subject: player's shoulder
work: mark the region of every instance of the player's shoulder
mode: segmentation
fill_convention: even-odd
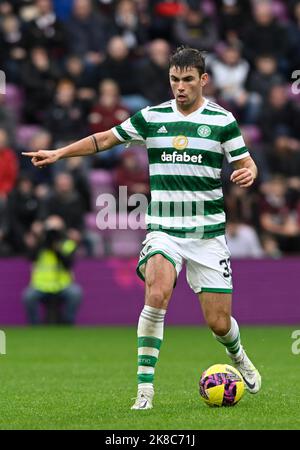
[[[149,106],[148,109],[149,112],[160,112],[164,113],[173,112],[172,105],[172,100],[167,100],[169,101],[166,101],[157,105]]]
[[[156,105],[148,106],[141,111],[143,116],[146,121],[147,122],[168,120],[167,117],[170,117],[170,113],[174,113],[174,111],[172,107],[172,101],[170,100]]]
[[[218,115],[228,117],[226,118],[231,119],[233,116],[232,112],[226,109],[217,103],[211,100],[208,100],[206,104],[205,109],[206,110],[214,115]]]

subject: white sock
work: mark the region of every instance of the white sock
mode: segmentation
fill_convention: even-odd
[[[231,327],[227,334],[223,336],[215,335],[217,334],[213,333],[214,337],[227,348],[229,355],[235,359],[237,359],[240,357],[242,349],[241,345],[239,329],[238,323],[236,321],[232,316],[231,319]]]
[[[164,321],[166,310],[160,309],[145,305],[140,315],[137,331],[138,341],[138,389],[153,389],[153,382],[156,362],[157,362],[161,345],[163,339]]]

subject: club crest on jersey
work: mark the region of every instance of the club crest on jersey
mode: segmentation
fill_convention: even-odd
[[[188,139],[187,137],[183,135],[179,135],[179,136],[174,137],[173,142],[172,140],[173,147],[177,149],[178,150],[183,150],[187,147],[188,143]]]
[[[198,135],[205,138],[206,137],[210,136],[211,132],[211,128],[209,126],[205,125],[202,125],[198,127],[197,131]]]

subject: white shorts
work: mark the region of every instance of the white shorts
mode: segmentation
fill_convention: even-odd
[[[154,231],[147,234],[146,238],[143,242],[143,247],[141,251],[137,269],[137,273],[142,280],[145,280],[145,268],[147,260],[152,256],[156,254],[161,254],[173,264],[176,270],[178,276],[182,268],[184,262],[186,262],[186,275],[188,284],[195,293],[206,292],[232,293],[232,280],[230,262],[230,252],[226,243],[225,236],[219,236],[209,239],[178,238],[159,231]]]

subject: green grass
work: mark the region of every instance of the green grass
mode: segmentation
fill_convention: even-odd
[[[300,388],[299,377],[300,357],[291,353],[291,327],[242,327],[242,336],[246,349],[261,372],[264,386],[258,395],[245,394],[239,404],[232,408],[208,408],[200,398],[198,392],[198,380],[203,370],[215,363],[228,362],[223,347],[214,340],[207,328],[167,327],[165,337],[156,371],[156,396],[153,410],[143,411],[130,411],[132,400],[136,393],[136,328],[58,328],[6,328],[7,344],[7,354],[0,357],[0,381],[1,385],[0,406],[0,429],[138,429],[178,430],[201,429],[300,429]]]

